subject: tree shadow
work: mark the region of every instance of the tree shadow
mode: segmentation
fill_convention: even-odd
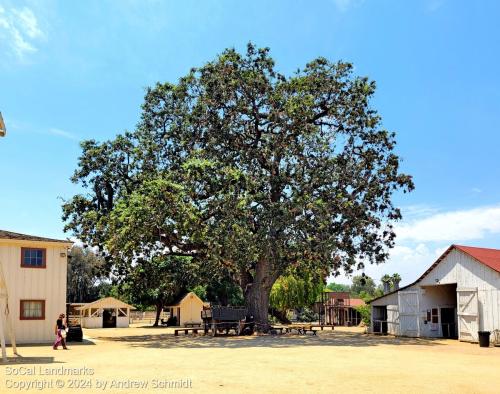
[[[61,364],[65,362],[59,361],[55,361],[55,357],[24,357],[20,355],[15,356],[8,356],[7,359],[9,361],[5,362],[0,360],[0,365],[9,366],[13,366],[27,364]]]
[[[175,336],[171,334],[154,334],[112,337],[103,337],[95,338],[104,341],[121,342],[128,343],[131,347],[159,349],[184,348],[253,348],[257,347],[284,348],[307,346],[357,347],[373,347],[382,345],[403,346],[417,345],[422,346],[436,346],[443,345],[442,340],[437,339],[406,338],[386,336],[379,336],[350,332],[334,332],[323,332],[316,335],[298,335],[286,334],[282,335],[226,336],[219,336],[215,337],[200,335]]]

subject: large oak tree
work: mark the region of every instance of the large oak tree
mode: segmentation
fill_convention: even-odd
[[[270,290],[277,278],[292,267],[335,273],[361,268],[367,263],[383,263],[394,243],[393,222],[401,218],[400,211],[392,204],[393,194],[399,190],[406,192],[413,188],[411,177],[399,171],[400,160],[395,153],[395,134],[382,128],[381,118],[369,102],[375,91],[375,82],[353,75],[352,64],[317,58],[289,77],[278,73],[267,49],[258,49],[249,44],[245,55],[230,48],[202,67],[193,69],[176,83],[160,83],[147,90],[140,121],[135,131],[105,142],[86,141],[73,180],[87,191],[65,202],[63,209],[68,230],[89,244],[101,246],[117,275],[140,258],[162,255],[190,256],[201,263],[205,276],[228,272],[241,287],[248,307],[259,323],[266,327]]]

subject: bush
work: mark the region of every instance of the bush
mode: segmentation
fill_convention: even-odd
[[[356,306],[354,309],[359,313],[360,313],[363,323],[367,325],[370,325],[371,319],[371,306],[369,305],[362,305],[360,306]]]
[[[300,322],[314,322],[319,320],[319,318],[318,314],[313,311],[309,308],[305,307],[298,311],[297,316],[297,321]]]

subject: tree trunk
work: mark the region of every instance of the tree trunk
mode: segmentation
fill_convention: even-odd
[[[259,286],[255,281],[246,293],[245,300],[246,305],[249,314],[253,317],[256,324],[256,330],[262,332],[266,332],[269,330],[268,315],[269,301],[270,287],[269,289]]]
[[[156,313],[155,322],[153,325],[154,327],[158,327],[161,314],[163,307],[163,302],[159,301],[157,301],[156,306]]]
[[[276,279],[276,276],[271,274],[270,263],[266,261],[261,261],[257,264],[254,279],[252,283],[247,284],[246,289],[244,294],[245,298],[245,303],[249,314],[253,317],[256,324],[256,330],[262,332],[268,332],[269,330],[268,315],[270,291]]]
[[[283,324],[289,324],[292,322],[287,318],[286,313],[286,312],[279,311],[275,309],[270,308],[269,311],[270,314],[276,318]]]

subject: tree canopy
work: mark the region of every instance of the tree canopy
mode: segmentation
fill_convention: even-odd
[[[75,245],[71,249],[67,272],[67,302],[89,302],[94,301],[99,298],[100,290],[100,281],[102,273],[101,268],[104,262],[89,248],[85,248]]]
[[[393,192],[413,189],[411,177],[399,171],[399,159],[395,152],[395,134],[382,128],[380,115],[369,104],[375,90],[375,81],[353,75],[353,65],[317,58],[289,77],[277,72],[268,48],[259,49],[250,43],[244,55],[230,48],[200,68],[194,68],[176,83],[159,83],[147,89],[141,119],[135,130],[105,142],[85,141],[73,180],[87,191],[65,202],[62,210],[67,229],[89,244],[100,246],[116,275],[124,275],[138,257],[187,256],[203,263],[204,275],[213,276],[226,271],[241,288],[247,305],[259,324],[266,326],[270,291],[275,281],[291,267],[324,270],[324,275],[361,268],[367,263],[383,263],[394,243],[393,222],[401,218],[401,213],[392,203]]]
[[[311,307],[317,300],[324,288],[324,284],[317,276],[306,273],[296,273],[289,273],[280,277],[274,284],[270,293],[270,307],[280,313],[276,315],[281,321],[286,322],[286,311],[293,309],[298,309],[306,307]]]

